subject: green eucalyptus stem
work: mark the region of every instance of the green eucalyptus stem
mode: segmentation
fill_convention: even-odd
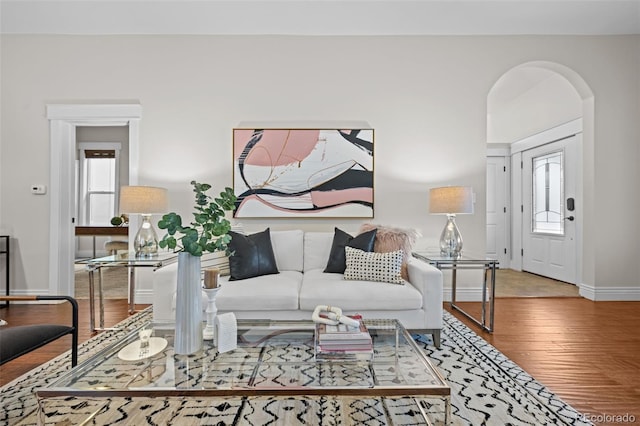
[[[173,212],[164,215],[158,223],[159,229],[166,229],[167,233],[158,244],[162,248],[167,248],[176,251],[184,251],[198,257],[207,252],[228,251],[228,245],[232,238],[227,234],[231,229],[231,224],[225,217],[225,211],[233,211],[236,197],[232,189],[228,187],[223,190],[217,198],[213,198],[205,193],[212,187],[208,184],[191,181],[195,193],[194,220],[187,226],[183,226],[181,216]]]

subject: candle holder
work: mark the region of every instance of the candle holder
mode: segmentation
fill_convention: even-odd
[[[215,320],[217,313],[217,308],[215,302],[216,295],[220,288],[218,286],[213,288],[203,288],[206,294],[208,299],[206,311],[206,326],[203,331],[203,339],[212,341],[214,345],[216,344],[215,327]]]

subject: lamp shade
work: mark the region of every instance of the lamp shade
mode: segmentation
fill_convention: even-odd
[[[158,187],[144,186],[122,186],[120,189],[120,213],[156,214],[168,212],[168,202],[167,189]]]
[[[473,193],[471,187],[453,186],[448,187],[440,187],[430,189],[429,200],[429,212],[432,214],[473,214]]]

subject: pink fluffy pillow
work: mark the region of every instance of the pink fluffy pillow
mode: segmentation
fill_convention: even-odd
[[[404,254],[404,258],[401,273],[403,279],[408,280],[407,262],[411,255],[413,246],[420,235],[418,231],[414,229],[400,228],[366,223],[361,225],[360,229],[360,233],[369,231],[377,228],[377,231],[374,246],[374,252],[386,253],[395,251],[402,250]]]

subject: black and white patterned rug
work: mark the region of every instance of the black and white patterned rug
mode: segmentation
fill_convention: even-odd
[[[57,425],[77,424],[91,413],[97,413],[88,424],[109,425],[277,425],[305,424],[310,425],[389,425],[389,413],[406,425],[424,424],[415,404],[402,399],[391,400],[306,397],[280,399],[261,397],[248,400],[237,398],[202,399],[198,398],[160,398],[137,400],[129,398],[97,399],[82,399],[64,398],[57,402],[51,415],[43,420],[44,424]],[[581,415],[455,318],[445,311],[442,347],[436,350],[428,336],[414,335],[415,339],[441,371],[451,387],[452,425],[591,425]],[[69,355],[65,354],[20,377],[0,389],[0,424],[25,426],[38,424],[34,390],[53,381],[69,367]],[[79,347],[80,362],[115,340],[121,338],[151,317],[151,307],[144,311],[127,319],[120,324],[123,330],[103,332]],[[422,409],[437,413],[440,408],[423,403]]]

